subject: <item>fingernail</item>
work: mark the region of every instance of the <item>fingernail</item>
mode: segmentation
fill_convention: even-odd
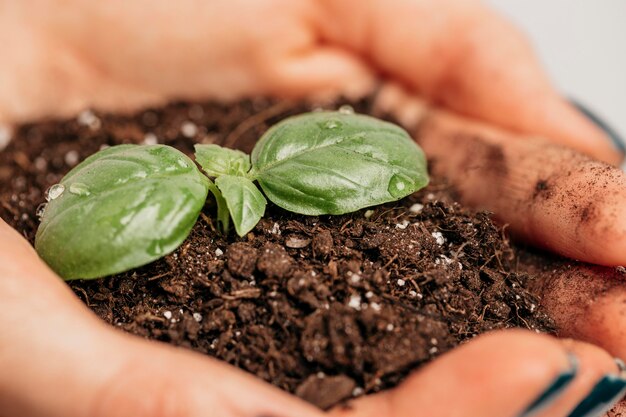
[[[558,375],[542,394],[534,401],[531,404],[519,417],[531,417],[542,411],[562,394],[569,385],[575,378],[578,368],[578,362],[575,356],[571,354],[568,355],[570,365],[569,369]]]
[[[626,394],[626,380],[616,375],[606,375],[599,381],[587,396],[575,409],[568,417],[598,417],[602,416],[616,403]]]
[[[619,149],[623,154],[626,153],[626,142],[617,132],[617,131],[610,126],[594,112],[590,109],[584,105],[577,101],[570,99],[570,102],[589,119],[601,129],[603,130],[605,134],[609,137],[617,149]]]

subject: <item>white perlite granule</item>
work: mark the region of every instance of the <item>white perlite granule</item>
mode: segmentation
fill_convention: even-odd
[[[436,242],[438,245],[442,245],[445,243],[445,239],[442,233],[438,231],[434,232],[432,232],[432,236],[435,238]]]
[[[350,307],[356,310],[360,310],[361,308],[361,296],[359,295],[352,295],[349,300],[348,305]]]
[[[414,203],[409,209],[410,212],[416,214],[420,213],[424,207],[424,205],[418,203]]]

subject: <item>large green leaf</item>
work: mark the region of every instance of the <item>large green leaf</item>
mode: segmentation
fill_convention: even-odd
[[[35,245],[40,256],[64,279],[95,278],[121,272],[149,263],[176,249],[188,235],[204,204],[208,193],[208,181],[191,160],[175,149],[164,145],[147,146],[119,145],[96,153],[70,171],[52,191],[50,197],[56,197],[49,202],[45,210],[37,233]]]
[[[252,152],[252,169],[250,176],[258,181],[269,200],[281,207],[294,212],[309,215],[348,213],[366,207],[400,199],[424,187],[428,182],[425,157],[422,151],[404,130],[397,126],[368,116],[333,112],[315,112],[289,118],[274,126],[265,133]]]
[[[244,177],[228,175],[224,175],[217,178],[215,182],[221,193],[225,201],[232,218],[236,231],[239,236],[243,236],[255,227],[264,214],[267,202],[263,195],[255,185],[248,179]]]

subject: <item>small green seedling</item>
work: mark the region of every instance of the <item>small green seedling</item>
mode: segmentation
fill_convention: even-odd
[[[203,175],[189,158],[169,146],[119,145],[96,153],[77,166],[48,191],[48,203],[42,214],[35,245],[40,256],[64,279],[96,278],[121,272],[147,264],[175,250],[186,238],[197,219],[210,191],[217,203],[217,218],[223,232],[227,233],[231,220],[238,235],[243,236],[253,229],[263,216],[268,199],[278,206],[290,211],[306,215],[341,214],[400,199],[424,187],[429,182],[424,154],[405,131],[397,126],[368,116],[335,112],[315,112],[288,118],[269,129],[258,142],[251,155],[214,145],[196,145],[195,159],[209,177]]]

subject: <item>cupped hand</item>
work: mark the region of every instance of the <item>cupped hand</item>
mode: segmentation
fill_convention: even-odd
[[[0,415],[4,417],[190,417],[195,416],[244,417],[323,417],[323,413],[313,407],[229,366],[184,349],[144,340],[117,331],[102,322],[75,297],[66,285],[46,267],[26,241],[0,220],[0,252],[5,262],[0,263],[0,288],[4,318],[0,331]],[[565,417],[579,404],[598,381],[608,375],[617,376],[620,370],[611,356],[599,348],[581,342],[565,341],[520,330],[511,330],[483,336],[443,356],[412,375],[398,388],[352,402],[349,408],[339,407],[330,414],[345,417],[407,417],[421,415],[476,417],[494,416],[505,417]],[[556,380],[566,381],[559,389],[554,389]]]
[[[588,172],[576,172],[581,157],[558,147],[547,146],[550,158],[539,159],[544,142],[532,138],[539,135],[611,163],[620,158],[600,130],[571,108],[550,85],[524,39],[503,20],[477,1],[390,0],[302,1],[275,0],[206,2],[185,0],[172,4],[142,0],[120,3],[67,0],[61,10],[55,2],[10,2],[0,14],[0,37],[6,59],[0,67],[0,120],[8,123],[49,116],[72,114],[85,107],[126,110],[176,99],[233,99],[243,95],[266,94],[293,96],[334,93],[364,94],[385,77],[399,81],[431,103],[521,134],[485,134],[485,128],[443,113],[432,112],[422,141],[426,152],[444,162],[437,169],[461,186],[462,197],[471,204],[491,208],[520,235],[554,251],[592,262],[623,264],[624,229],[609,229],[611,215],[626,205],[619,174],[588,159],[581,165],[590,171],[607,170],[598,184],[618,192],[572,233],[576,200],[602,193],[598,185],[572,199],[565,192],[557,193],[562,205],[549,198],[529,217],[529,196],[555,184],[562,190],[578,191]],[[26,243],[3,223],[0,227],[0,302],[11,317],[0,329],[0,415],[40,416],[157,415],[173,417],[204,415],[265,417],[320,416],[320,412],[233,369],[197,355],[123,335],[100,323],[40,261]],[[566,390],[541,415],[566,416],[603,375],[618,372],[613,362],[605,352],[582,343],[566,342],[524,332],[508,332],[482,337],[426,366],[397,389],[357,401],[352,409],[335,411],[342,416],[405,415],[518,416],[561,374],[571,367],[567,351],[578,357],[579,371]],[[563,333],[594,341],[621,355],[624,336],[597,325],[615,305],[612,298],[576,332],[568,318],[572,307],[563,290],[548,300]],[[459,164],[472,168],[471,140],[460,141],[455,133],[464,132],[498,144],[512,175],[500,176],[486,164],[488,153],[478,155],[484,177],[465,178]],[[561,174],[562,163],[569,163],[574,175]],[[598,248],[595,243],[608,236],[611,243]]]

